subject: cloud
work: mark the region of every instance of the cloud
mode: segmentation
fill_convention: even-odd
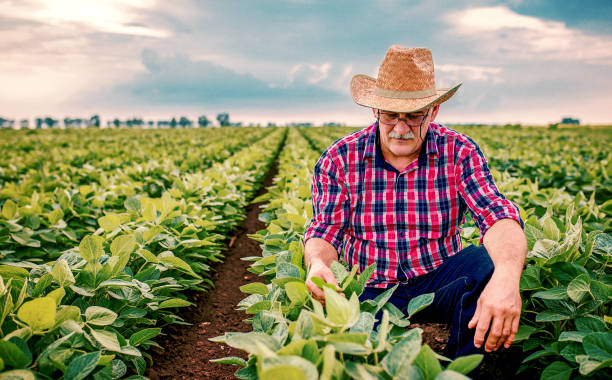
[[[498,67],[490,67],[471,65],[442,64],[435,66],[436,71],[445,73],[445,79],[447,82],[453,82],[465,80],[480,81],[488,81],[492,83],[501,83],[505,81],[500,74],[502,72],[502,68]],[[443,86],[451,86],[453,83],[448,83]]]
[[[148,26],[138,18],[139,11],[154,5],[154,1],[146,0],[131,1],[128,3],[117,0],[98,1],[94,0],[55,0],[51,1],[35,0],[16,2],[0,2],[0,12],[4,17],[35,21],[61,27],[76,25],[82,30],[92,30],[101,32],[162,38],[169,37],[170,33],[166,30]]]
[[[445,17],[446,21],[454,27],[454,31],[460,37],[471,38],[476,49],[489,55],[538,60],[579,60],[594,64],[605,64],[612,63],[612,38],[608,35],[598,35],[588,34],[577,29],[568,28],[563,22],[546,20],[531,16],[526,16],[515,12],[504,6],[473,8],[452,12]]]
[[[142,53],[142,64],[146,70],[136,75],[131,79],[109,89],[94,92],[83,97],[87,102],[94,103],[98,102],[114,105],[125,103],[140,105],[170,104],[189,105],[197,104],[216,105],[244,105],[245,103],[262,106],[277,106],[306,104],[310,105],[336,101],[343,98],[342,94],[318,85],[325,78],[330,66],[325,64],[318,66],[306,66],[291,70],[289,77],[293,79],[288,87],[271,84],[248,73],[241,73],[210,61],[202,60],[194,60],[183,54],[164,56],[152,49],[145,49]]]

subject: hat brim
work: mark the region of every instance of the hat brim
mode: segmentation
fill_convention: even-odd
[[[360,105],[377,109],[396,112],[409,113],[418,112],[422,110],[427,109],[444,102],[454,95],[457,90],[461,85],[460,83],[449,89],[436,89],[436,94],[428,97],[411,99],[383,97],[374,93],[376,79],[362,74],[358,74],[353,77],[351,81],[351,94],[355,102]]]

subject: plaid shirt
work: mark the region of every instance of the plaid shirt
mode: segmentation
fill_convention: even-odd
[[[315,166],[313,178],[313,218],[304,236],[305,241],[312,237],[322,238],[335,247],[338,252],[343,251],[345,260],[352,267],[358,264],[360,272],[374,262],[377,267],[367,286],[382,288],[432,271],[448,258],[461,250],[460,226],[464,220],[465,212],[469,210],[482,235],[498,220],[508,218],[514,219],[522,225],[518,208],[499,192],[490,173],[485,159],[477,144],[470,138],[453,130],[431,122],[418,159],[399,172],[384,159],[378,140],[377,122],[369,127],[346,136],[332,144],[322,155]]]

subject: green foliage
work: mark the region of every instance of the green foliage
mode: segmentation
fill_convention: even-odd
[[[107,144],[97,136],[82,136],[90,149],[62,152],[69,157],[55,157],[53,146],[76,137],[40,134],[32,135],[32,140],[58,137],[58,141],[41,142],[51,153],[49,159],[30,161],[31,156],[44,154],[32,149],[17,162],[11,152],[0,164],[1,181],[0,250],[0,319],[0,357],[5,376],[76,379],[91,378],[122,378],[128,371],[142,375],[151,359],[147,352],[165,325],[184,322],[176,313],[176,308],[192,305],[182,293],[188,289],[203,290],[212,283],[209,278],[210,264],[220,260],[227,233],[244,217],[244,208],[261,182],[284,138],[286,131],[279,129],[253,130],[253,137],[259,144],[249,147],[245,138],[227,138],[228,130],[210,131],[211,143],[201,144],[181,136],[155,133],[153,141],[135,135],[133,144],[122,140]],[[143,151],[149,143],[159,161],[154,161]],[[134,151],[122,151],[130,144]],[[17,150],[27,147],[16,142]],[[100,140],[99,149],[91,149]]]

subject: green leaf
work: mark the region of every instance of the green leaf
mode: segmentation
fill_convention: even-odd
[[[134,211],[138,212],[140,210],[141,206],[139,199],[134,197],[129,197],[125,200],[124,204],[125,208],[130,211]]]
[[[535,289],[541,287],[540,276],[540,267],[535,265],[527,267],[523,272],[520,281],[520,290],[530,290]]]
[[[325,304],[327,318],[330,322],[341,326],[350,327],[359,319],[359,300],[355,294],[352,295],[350,300],[348,300],[340,294],[335,291],[328,288],[329,287],[323,287],[326,303]]]
[[[348,275],[346,268],[340,263],[337,261],[333,261],[330,267],[338,284],[341,284]]]
[[[603,362],[607,360],[612,359],[612,333],[608,332],[598,332],[587,335],[582,341],[584,349],[587,355],[592,359]]]
[[[381,365],[387,372],[390,376],[396,376],[412,365],[413,361],[415,360],[421,349],[421,329],[411,329],[407,335],[394,345],[387,355],[382,359]]]
[[[568,294],[567,287],[563,286],[558,286],[560,287],[555,287],[548,289],[544,291],[540,291],[533,294],[532,293],[532,297],[550,300],[564,300],[568,299]]]
[[[120,219],[118,215],[113,213],[110,213],[98,219],[99,226],[103,228],[106,233],[111,232],[120,226]]]
[[[30,356],[14,343],[10,341],[0,340],[0,357],[4,362],[7,365],[13,368],[25,368],[31,364],[31,354]]]
[[[446,369],[448,370],[444,370],[438,374],[435,378],[435,380],[469,380],[470,378],[458,372],[451,370]]]
[[[573,368],[566,363],[561,361],[555,361],[546,367],[543,371],[541,377],[542,379],[559,380],[569,380],[572,372]]]
[[[533,333],[538,330],[534,327],[533,327],[525,325],[519,325],[519,327],[516,335],[515,336],[514,342],[517,342],[522,341],[528,339],[531,335]]]
[[[95,306],[91,306],[86,309],[85,313],[86,321],[88,324],[101,326],[110,325],[115,322],[117,318],[117,314],[111,310],[103,307]]]
[[[304,283],[295,281],[285,284],[285,290],[287,295],[293,304],[299,305],[303,303],[307,299],[308,295],[308,290]]]
[[[410,318],[417,312],[422,310],[433,302],[434,298],[434,293],[426,293],[413,298],[409,302],[407,309],[408,318]]]
[[[284,380],[288,379],[297,380],[307,380],[307,376],[300,368],[290,365],[279,365],[270,367],[262,371],[260,377],[261,380]]]
[[[104,241],[102,237],[94,235],[86,235],[81,241],[79,245],[79,253],[81,257],[89,262],[93,262],[98,260],[103,254],[102,245]]]
[[[51,271],[52,276],[54,281],[62,287],[72,284],[76,281],[71,270],[68,264],[64,259],[61,259],[56,262]]]
[[[576,318],[575,323],[577,329],[581,331],[590,332],[602,332],[606,331],[606,325],[604,321],[601,317],[590,315],[586,315],[581,317]]]
[[[161,302],[158,307],[158,309],[171,308],[176,307],[180,307],[191,306],[192,304],[191,302],[181,299],[177,298],[173,298]]]
[[[543,230],[545,238],[555,241],[559,241],[560,239],[560,232],[556,224],[553,220],[552,218],[548,217],[543,221]]]
[[[559,262],[552,264],[551,269],[554,278],[559,281],[563,285],[568,285],[573,279],[582,274],[588,274],[587,270],[582,266],[569,262]]]
[[[129,345],[136,347],[142,343],[153,338],[161,333],[161,328],[148,328],[136,332],[130,336],[129,341]]]
[[[570,298],[576,303],[580,303],[584,296],[590,292],[590,278],[588,274],[581,274],[570,282],[570,283],[567,287],[567,293]]]
[[[231,357],[227,357],[216,359],[211,359],[210,361],[212,362],[224,364],[235,365],[242,367],[246,367],[247,365],[247,361],[246,361],[242,358],[233,356]]]
[[[278,351],[281,347],[278,341],[274,338],[265,333],[253,332],[247,333],[225,333],[225,342],[230,346],[256,355],[258,352],[257,343],[261,344],[273,352]]]
[[[239,288],[241,292],[248,294],[260,294],[265,296],[268,295],[268,289],[266,285],[260,282],[254,282],[242,286]]]
[[[2,216],[7,219],[9,220],[14,218],[17,212],[17,206],[12,200],[8,199],[9,200],[6,200],[2,208]]]
[[[167,257],[163,257],[159,258],[160,261],[175,269],[185,272],[195,277],[199,277],[187,263],[181,259],[175,256],[165,256]]]
[[[72,360],[65,370],[63,380],[80,380],[85,378],[92,372],[99,360],[101,355],[101,351],[97,351],[82,355]]]
[[[18,318],[26,323],[34,331],[39,331],[51,328],[55,325],[56,303],[54,299],[47,297],[37,298],[24,303],[19,309],[17,314]]]
[[[457,358],[454,360],[447,366],[447,370],[452,370],[458,372],[462,374],[467,374],[478,366],[483,359],[483,355],[479,354],[475,354],[473,355],[469,355]]]
[[[421,348],[418,354],[414,360],[414,365],[420,369],[424,376],[426,380],[435,379],[438,374],[442,372],[442,368],[434,352],[429,346],[425,344]]]
[[[114,332],[103,330],[99,330],[91,329],[91,334],[102,347],[107,350],[117,352],[121,352],[122,350],[118,340],[117,336]]]
[[[603,255],[608,256],[612,256],[612,235],[607,233],[602,233],[595,236],[593,246],[593,252]]]
[[[128,255],[132,253],[136,247],[137,243],[133,235],[129,234],[130,235],[124,235],[116,237],[111,244],[110,249],[112,256],[119,256]]]
[[[3,372],[0,375],[0,380],[36,380],[36,377],[34,373],[29,370],[21,369],[17,369],[19,370],[14,370]]]
[[[305,359],[297,356],[280,356],[276,357],[267,357],[262,360],[262,379],[280,379],[278,380],[294,379],[291,375],[280,372],[274,372],[273,377],[264,377],[268,370],[272,368],[284,368],[288,370],[291,368],[296,368],[300,370],[300,372],[304,374],[304,379],[311,380],[316,380],[319,378],[317,369],[312,363]],[[279,375],[282,377],[277,377]]]

